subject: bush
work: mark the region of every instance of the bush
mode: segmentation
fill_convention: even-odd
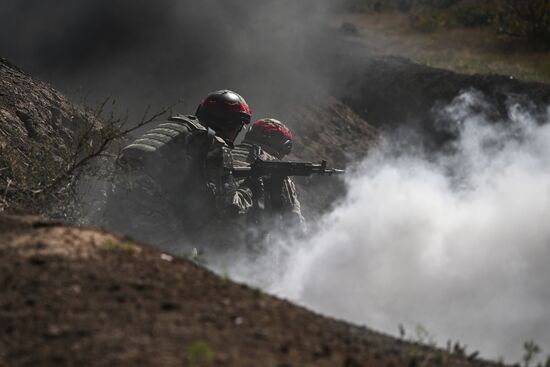
[[[115,145],[124,142],[133,131],[155,121],[169,111],[171,106],[151,116],[147,107],[141,121],[133,127],[124,129],[127,116],[116,117],[113,112],[105,117],[104,110],[105,104],[112,99],[108,98],[94,112],[90,110],[87,114],[89,121],[82,120],[80,128],[70,138],[73,142],[63,149],[53,145],[51,140],[47,140],[42,136],[37,136],[29,139],[20,147],[0,142],[0,212],[10,209],[20,210],[57,215],[53,206],[62,205],[61,211],[67,211],[69,204],[78,196],[76,192],[79,180],[85,176],[98,176],[103,173],[97,172],[90,165],[102,158],[111,160],[116,156]],[[102,121],[99,126],[93,125],[92,120]],[[99,164],[99,169],[104,170],[104,164]]]
[[[457,23],[465,27],[477,27],[487,25],[491,23],[493,19],[495,7],[495,1],[487,1],[465,0],[453,6],[452,11]]]
[[[436,9],[446,9],[456,5],[460,3],[462,1],[460,0],[418,0],[415,2],[419,5],[423,5],[429,8]]]
[[[435,12],[422,12],[418,15],[414,16],[413,21],[413,27],[420,31],[425,32],[434,32],[440,29],[446,29],[453,28],[457,26],[455,19],[449,11],[437,11]]]
[[[494,25],[499,33],[515,38],[521,39],[542,46],[546,49],[550,49],[550,0],[347,0],[345,7],[346,10],[362,12],[383,11],[390,10],[413,11],[412,23],[415,28],[421,31],[429,32],[461,26],[466,27],[474,27]]]
[[[355,12],[379,12],[389,10],[394,10],[407,11],[411,9],[417,0],[347,0],[344,4],[344,10]]]
[[[186,353],[186,358],[188,362],[191,366],[206,364],[208,364],[212,362],[214,358],[214,353],[212,349],[208,343],[204,341],[200,341],[193,344],[187,348]]]
[[[499,32],[513,37],[525,39],[550,47],[550,0],[524,0],[520,1],[514,0],[498,0],[496,22]]]

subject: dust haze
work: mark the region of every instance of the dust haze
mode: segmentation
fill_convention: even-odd
[[[269,288],[274,292],[330,315],[340,317],[396,335],[399,323],[404,325],[409,337],[415,338],[415,328],[421,324],[442,347],[450,340],[468,344],[470,352],[480,349],[482,356],[493,358],[503,357],[514,362],[521,359],[523,341],[534,339],[544,348],[550,344],[550,273],[548,266],[550,255],[550,228],[547,223],[550,213],[550,106],[545,114],[535,114],[520,104],[509,104],[507,121],[491,124],[487,116],[491,107],[481,94],[471,91],[461,95],[440,112],[446,116],[446,123],[453,121],[460,138],[444,154],[422,153],[401,138],[407,134],[387,136],[384,143],[347,178],[349,192],[346,199],[332,212],[321,220],[320,229],[307,240],[295,243],[283,273],[274,273]]]
[[[254,117],[272,114],[286,101],[314,90],[319,91],[327,89],[323,75],[316,71],[316,65],[323,63],[323,30],[328,1],[319,1],[191,0],[178,1],[170,0],[149,1],[109,0],[63,0],[52,3],[37,0],[7,0],[2,3],[0,46],[5,57],[34,75],[46,80],[70,95],[83,97],[86,103],[93,105],[108,96],[116,100],[121,110],[128,108],[132,118],[139,117],[147,105],[151,103],[153,111],[179,101],[178,112],[193,113],[200,100],[210,91],[226,88],[236,90],[245,97],[254,110]]]

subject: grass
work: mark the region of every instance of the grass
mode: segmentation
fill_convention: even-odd
[[[117,251],[128,252],[132,253],[136,251],[136,245],[130,242],[117,242],[109,240],[102,245],[102,249],[108,251]]]
[[[466,359],[473,362],[479,359],[480,352],[478,350],[467,354],[467,345],[462,344],[458,341],[454,342],[449,339],[445,348],[438,346],[434,335],[430,332],[421,324],[416,325],[413,332],[409,332],[403,324],[399,324],[398,327],[400,339],[414,344],[415,346],[409,352],[409,357],[410,365],[416,365],[421,366],[430,362],[436,365],[447,365],[450,359],[457,358]],[[427,347],[430,349],[424,349],[421,347]]]
[[[375,52],[380,54],[402,56],[422,64],[468,74],[493,74],[506,75],[523,80],[550,83],[550,51],[545,52],[533,50],[526,47],[524,43],[508,39],[495,33],[491,27],[462,28],[441,29],[431,32],[423,32],[415,28],[407,14],[396,12],[385,12],[381,13],[351,14],[340,14],[334,18],[333,25],[338,26],[345,22],[353,23],[359,30],[359,34],[363,36],[365,41]]]
[[[410,365],[423,365],[429,361],[436,365],[446,365],[452,357],[464,358],[472,362],[479,360],[480,356],[480,351],[467,352],[467,345],[456,341],[448,340],[445,348],[440,348],[437,344],[433,336],[425,327],[420,324],[416,326],[413,333],[409,333],[403,324],[398,324],[399,338],[404,341],[426,347],[430,347],[432,349],[427,351],[414,347],[408,351],[410,363]],[[522,360],[514,364],[514,366],[523,367],[550,367],[550,355],[547,356],[544,362],[537,358],[542,354],[543,350],[537,343],[532,340],[526,340],[523,344],[523,352]],[[504,365],[504,361],[501,356],[497,362],[498,365]]]
[[[189,346],[186,350],[186,359],[188,363],[192,366],[207,364],[212,362],[214,358],[214,353],[212,349],[207,342],[203,341],[199,341]]]
[[[203,252],[200,250],[196,248],[193,248],[193,250],[191,254],[188,258],[193,262],[198,265],[202,266],[206,266],[207,265],[207,261],[205,256]]]

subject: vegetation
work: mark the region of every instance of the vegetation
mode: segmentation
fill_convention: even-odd
[[[524,367],[529,367],[531,363],[541,351],[541,348],[534,341],[530,340],[524,342],[524,352],[523,359]]]
[[[132,253],[136,251],[136,246],[134,243],[130,242],[123,242],[107,241],[102,245],[102,249],[103,249],[107,251],[116,251],[127,252]]]
[[[189,258],[190,260],[196,264],[201,266],[205,266],[207,265],[207,261],[204,253],[200,250],[196,248],[193,248],[192,252]]]
[[[548,33],[550,16],[549,0],[412,0],[408,1],[392,0],[347,0],[346,8],[341,8],[336,18],[341,20],[342,30],[347,22],[356,28],[355,34],[370,33],[369,42],[374,52],[406,57],[418,63],[468,74],[497,74],[528,81],[550,83],[550,37]]]
[[[422,31],[428,32],[459,27],[471,27],[490,26],[499,34],[513,38],[527,41],[537,48],[550,48],[550,0],[415,0],[347,0],[345,8],[355,12],[377,12],[393,10],[409,13],[414,27]]]
[[[416,348],[409,351],[409,356],[416,366],[419,361],[431,360],[437,365],[445,365],[448,361],[453,356],[467,359],[474,362],[480,358],[480,351],[467,352],[468,346],[457,341],[448,340],[445,348],[439,348],[434,337],[425,327],[420,324],[416,325],[413,333],[409,333],[404,324],[398,324],[399,339],[420,345],[430,347],[434,350],[428,353],[424,353]],[[538,357],[542,352],[542,348],[537,343],[532,340],[528,340],[523,343],[523,354],[521,363],[516,363],[515,366],[531,367],[533,363],[537,361]],[[535,367],[550,367],[550,355],[548,355],[544,363],[540,362],[536,363]],[[504,364],[503,360],[499,359],[499,364]]]
[[[114,100],[107,98],[94,110],[88,111],[89,121],[83,121],[79,129],[72,137],[73,144],[64,149],[52,145],[50,141],[39,136],[34,136],[27,141],[23,149],[0,144],[0,211],[11,209],[21,209],[39,212],[51,210],[51,203],[67,203],[76,197],[75,192],[79,180],[85,171],[87,175],[95,175],[100,174],[89,168],[92,162],[102,158],[113,158],[118,153],[113,150],[117,142],[125,141],[132,132],[156,120],[167,113],[172,106],[151,115],[149,106],[139,123],[130,128],[125,128],[127,120],[127,115],[119,116],[112,112],[105,114],[106,109],[114,110]],[[101,125],[94,125],[91,121],[101,121]],[[110,108],[105,107],[111,102]]]
[[[501,0],[497,2],[497,13],[495,21],[499,31],[511,36],[531,40],[540,44],[545,44],[547,48],[550,41],[550,0],[524,0],[520,1],[508,0]]]
[[[186,358],[188,363],[192,366],[196,366],[201,365],[208,364],[212,362],[214,358],[214,353],[212,349],[207,342],[203,341],[198,342],[193,344],[187,348],[186,353]]]

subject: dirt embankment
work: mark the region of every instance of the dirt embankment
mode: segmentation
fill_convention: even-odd
[[[490,103],[494,105],[498,113],[505,113],[507,104],[513,98],[520,98],[540,106],[550,105],[550,85],[539,83],[521,81],[505,76],[487,75],[465,75],[446,70],[433,68],[413,63],[405,59],[396,57],[369,58],[357,77],[350,80],[342,94],[343,99],[352,109],[375,126],[389,127],[412,122],[432,132],[435,120],[434,107],[450,102],[463,91],[474,89],[484,94]]]
[[[24,205],[27,210],[36,196],[64,170],[75,152],[76,137],[84,130],[100,125],[93,115],[70,102],[67,98],[44,82],[38,81],[4,59],[0,57],[0,212],[9,207]],[[41,211],[39,207],[31,207],[36,211]]]
[[[401,57],[376,55],[359,36],[343,36],[327,35],[325,40],[330,46],[331,53],[318,64],[334,85],[333,94],[357,115],[376,128],[386,131],[403,125],[414,128],[424,135],[426,146],[437,146],[454,137],[450,132],[441,130],[437,125],[437,120],[440,116],[436,109],[449,103],[463,91],[476,90],[482,93],[493,108],[493,119],[497,121],[506,114],[508,103],[515,101],[522,101],[524,105],[545,110],[550,103],[550,85],[541,83],[521,81],[508,76],[492,75],[467,75],[418,64]]]
[[[0,366],[17,366],[278,366],[458,366],[491,365],[480,361],[470,361],[465,357],[409,343],[376,333],[367,329],[320,316],[284,301],[218,276],[186,260],[174,258],[130,240],[95,230],[69,227],[35,218],[0,216]]]

